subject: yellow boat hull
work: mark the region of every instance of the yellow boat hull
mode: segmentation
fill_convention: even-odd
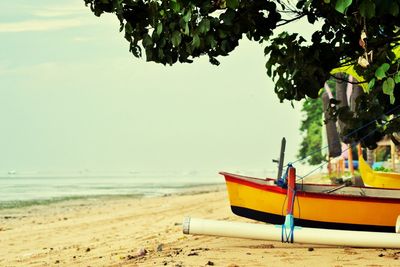
[[[363,158],[364,157],[359,157],[359,166],[361,177],[363,181],[366,186],[384,188],[395,188],[400,189],[400,173],[387,172],[383,172],[373,171],[371,167],[368,164]]]
[[[400,190],[377,189],[371,193],[380,193],[375,191],[380,190],[391,197],[376,197],[356,195],[350,195],[337,192],[333,194],[325,193],[330,191],[335,186],[327,185],[298,185],[294,206],[294,211],[295,225],[299,226],[323,228],[368,231],[394,232],[397,216],[400,215]],[[225,173],[220,173],[225,176],[231,208],[234,214],[252,219],[269,223],[278,224],[284,223],[286,207],[287,207],[286,189],[274,185],[272,179],[260,179]],[[353,191],[361,190],[359,192],[374,190],[371,188],[360,188],[352,187]],[[308,188],[315,192],[304,191]]]

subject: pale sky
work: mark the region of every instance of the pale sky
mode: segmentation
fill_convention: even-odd
[[[14,169],[21,172],[36,171],[126,171],[139,170],[217,171],[258,170],[276,168],[271,161],[279,155],[280,141],[284,135],[287,139],[287,161],[294,161],[301,139],[299,129],[301,117],[300,103],[295,103],[295,109],[287,102],[281,104],[273,91],[273,83],[266,73],[263,46],[245,40],[229,57],[219,58],[221,65],[217,67],[209,64],[207,58],[198,59],[192,64],[178,64],[171,67],[148,63],[143,59],[136,59],[128,52],[128,44],[119,31],[119,23],[114,15],[95,17],[81,0],[38,0],[0,1],[0,174]]]

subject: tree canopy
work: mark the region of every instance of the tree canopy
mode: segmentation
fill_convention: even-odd
[[[265,44],[266,72],[275,82],[275,92],[281,101],[287,100],[291,101],[318,97],[325,81],[333,77],[342,79],[338,72],[346,72],[354,76],[365,92],[357,101],[357,106],[354,112],[345,107],[339,107],[337,102],[332,101],[331,113],[334,118],[338,118],[346,124],[345,134],[352,133],[348,141],[361,141],[364,146],[374,148],[383,135],[400,131],[400,73],[399,69],[400,61],[400,0],[301,0],[297,1],[283,0],[204,0],[200,1],[190,0],[83,0],[96,16],[106,13],[114,13],[120,21],[120,29],[129,43],[130,51],[135,57],[145,56],[146,60],[162,64],[191,63],[196,57],[207,56],[211,64],[219,65],[218,57],[226,56],[238,46],[240,39],[247,38],[252,41]],[[313,33],[311,40],[307,40],[298,33],[274,33],[275,29],[283,25],[294,22],[304,17],[311,25],[318,21],[323,26]],[[371,123],[375,118],[377,122]],[[358,132],[353,130],[361,128]]]
[[[322,147],[322,143],[323,119],[323,107],[321,97],[316,99],[307,99],[303,104],[301,111],[305,116],[301,123],[300,130],[303,134],[303,139],[300,145],[297,157],[300,159],[307,159],[307,163],[311,165],[316,165],[322,163],[326,158],[326,151],[323,151]]]

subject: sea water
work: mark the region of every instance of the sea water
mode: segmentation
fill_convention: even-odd
[[[216,173],[201,174],[197,173],[169,173],[146,173],[124,174],[81,174],[77,175],[65,174],[28,175],[8,174],[0,176],[0,209],[39,204],[45,204],[64,200],[82,198],[89,198],[107,196],[130,196],[135,197],[158,196],[175,193],[186,190],[192,187],[223,184],[225,179]]]

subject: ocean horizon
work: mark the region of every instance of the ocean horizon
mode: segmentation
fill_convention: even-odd
[[[104,174],[86,173],[22,173],[12,172],[0,174],[0,209],[28,206],[40,204],[47,204],[67,200],[86,198],[94,198],[124,196],[135,197],[147,197],[162,196],[168,194],[179,193],[189,189],[204,186],[223,185],[225,181],[223,177],[217,173],[202,173],[193,171],[191,172],[152,172],[142,173],[138,172],[124,173],[108,173]]]

